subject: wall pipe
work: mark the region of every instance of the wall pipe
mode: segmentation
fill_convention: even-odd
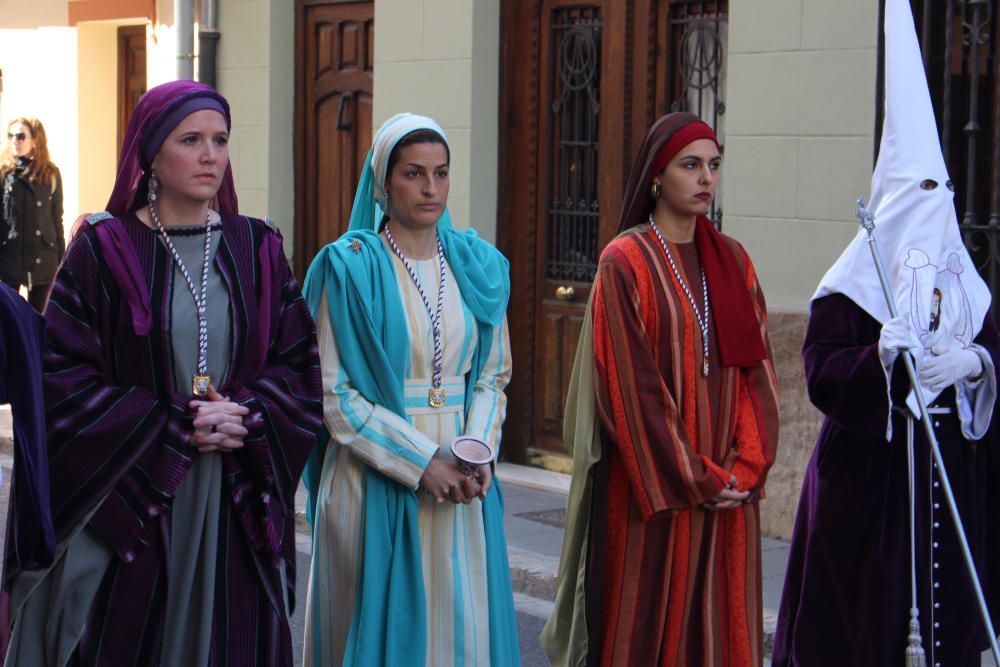
[[[221,34],[218,28],[218,0],[200,0],[198,67],[198,81],[205,83],[213,87],[217,87],[217,56],[218,46]]]
[[[193,35],[194,27],[194,0],[174,0],[174,21],[177,34],[177,60],[176,79],[181,80],[194,80],[194,39]]]

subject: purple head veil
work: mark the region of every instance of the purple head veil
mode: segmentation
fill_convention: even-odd
[[[214,109],[223,114],[226,120],[227,128],[231,127],[230,108],[224,97],[208,85],[191,81],[173,81],[152,88],[143,95],[132,114],[122,147],[114,189],[106,206],[107,211],[118,217],[122,217],[144,206],[146,201],[150,164],[167,136],[186,116],[203,109]],[[237,200],[231,166],[226,169],[217,197],[217,207],[220,213],[237,214]]]
[[[134,249],[125,231],[125,217],[146,204],[151,164],[167,136],[187,116],[199,110],[210,109],[220,112],[226,119],[227,128],[231,127],[230,108],[225,98],[208,85],[191,81],[173,81],[152,88],[142,96],[131,117],[123,144],[114,188],[106,207],[106,213],[88,218],[88,224],[94,227],[106,261],[130,307],[134,329],[138,335],[147,335],[151,330],[152,318],[145,279]],[[238,207],[231,165],[227,165],[216,199],[216,209],[223,214],[238,214]]]

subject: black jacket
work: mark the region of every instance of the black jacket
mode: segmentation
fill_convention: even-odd
[[[31,182],[23,174],[13,173],[12,178],[0,177],[0,205],[0,220],[0,280],[13,285],[39,285],[51,283],[65,250],[63,219],[63,191],[61,177],[57,169],[53,182]],[[10,193],[4,192],[9,187]]]

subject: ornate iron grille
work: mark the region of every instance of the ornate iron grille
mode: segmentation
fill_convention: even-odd
[[[551,161],[549,172],[549,236],[546,277],[555,280],[590,282],[595,277],[598,257],[598,221],[600,210],[598,195],[598,125],[600,110],[601,20],[600,9],[591,5],[553,9],[551,28],[552,34]]]
[[[995,295],[998,285],[1000,262],[1000,77],[997,72],[998,42],[998,20],[995,0],[910,0],[920,38],[924,62],[938,123],[945,160],[955,187],[955,203],[961,230],[967,246],[981,274]],[[877,130],[881,131],[882,107],[879,103]],[[994,298],[993,307],[994,317],[1000,311]]]
[[[672,47],[667,68],[669,78],[667,90],[671,110],[695,113],[715,130],[722,145],[724,138],[725,93],[728,27],[728,2],[724,0],[702,1],[672,0],[669,7],[668,30]],[[721,229],[722,212],[714,201],[710,216],[717,228]],[[717,196],[715,202],[720,201],[722,196]]]

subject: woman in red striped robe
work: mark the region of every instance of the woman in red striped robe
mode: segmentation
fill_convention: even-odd
[[[739,243],[718,233],[706,216],[718,185],[721,156],[713,130],[691,114],[669,114],[655,123],[641,146],[630,177],[617,236],[602,253],[570,389],[564,435],[574,451],[574,474],[555,610],[542,637],[554,665],[637,665],[738,667],[763,664],[759,502],[768,470],[774,460],[778,429],[776,381],[766,334],[766,307],[750,258]]]

